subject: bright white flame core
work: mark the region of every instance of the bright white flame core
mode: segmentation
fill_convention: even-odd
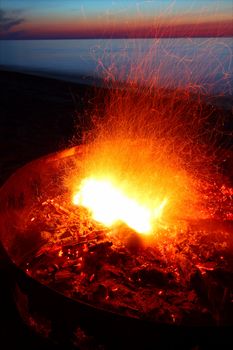
[[[116,223],[122,221],[134,230],[140,233],[147,234],[151,232],[155,221],[159,219],[167,202],[166,198],[153,208],[152,209],[140,204],[135,200],[127,196],[124,192],[113,185],[111,181],[105,180],[99,180],[92,178],[87,178],[81,182],[80,191],[73,196],[73,204],[85,207],[91,211],[93,218],[97,221],[102,223],[106,226],[110,227]]]

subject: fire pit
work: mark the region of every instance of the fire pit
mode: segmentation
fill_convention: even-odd
[[[67,185],[67,170],[77,172],[78,166],[82,169],[82,165],[87,152],[87,146],[78,146],[59,153],[50,155],[34,161],[20,169],[10,178],[2,188],[0,194],[0,216],[1,240],[9,258],[16,279],[15,298],[18,309],[24,321],[42,335],[62,344],[84,348],[150,348],[156,344],[163,347],[175,343],[186,348],[187,344],[195,345],[201,338],[204,342],[211,335],[213,342],[233,324],[233,242],[232,203],[233,189],[223,183],[215,186],[215,207],[222,210],[213,212],[213,204],[210,200],[208,209],[212,216],[194,220],[189,218],[166,224],[158,218],[166,204],[165,198],[159,204],[160,211],[156,210],[157,229],[151,238],[147,226],[130,227],[130,219],[119,220],[113,225],[104,224],[97,218],[93,217],[85,205],[85,196],[81,191],[74,196]],[[213,190],[206,187],[204,195],[208,197]],[[132,202],[127,202],[129,208]]]

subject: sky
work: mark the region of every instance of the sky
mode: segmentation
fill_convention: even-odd
[[[223,36],[233,36],[233,0],[127,0],[33,0],[0,0],[0,39],[60,39],[83,38],[117,38],[158,37],[200,37]]]

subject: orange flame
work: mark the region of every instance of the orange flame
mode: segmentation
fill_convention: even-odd
[[[87,178],[81,182],[80,191],[73,196],[73,204],[83,206],[90,210],[94,219],[97,221],[102,223],[106,226],[110,227],[120,221],[123,222],[138,233],[147,234],[151,233],[155,225],[162,216],[164,208],[167,203],[167,198],[165,198],[161,201],[157,200],[154,201],[154,206],[149,207],[148,205],[139,202],[120,188],[114,185],[112,181],[104,179]]]
[[[158,231],[159,226],[166,227],[171,227],[182,221],[195,220],[208,217],[207,202],[203,195],[206,183],[213,183],[216,176],[216,160],[214,135],[219,128],[215,126],[211,118],[212,113],[202,100],[201,87],[193,83],[191,78],[188,87],[182,90],[182,84],[176,89],[172,90],[169,86],[172,72],[167,72],[165,89],[160,89],[160,67],[154,71],[153,59],[154,55],[152,48],[147,53],[135,44],[137,49],[136,62],[129,67],[125,65],[118,68],[113,55],[111,68],[106,71],[106,83],[113,89],[99,91],[94,99],[95,103],[88,119],[91,127],[89,132],[83,132],[83,141],[87,147],[83,155],[82,164],[77,158],[77,166],[67,180],[67,184],[73,194],[73,203],[88,208],[95,220],[100,222],[107,226],[111,226],[121,221],[139,233],[146,234]],[[118,81],[126,82],[124,86],[119,85]],[[192,78],[192,72],[188,70],[187,75],[188,82],[189,73]],[[180,80],[186,73],[186,68]]]

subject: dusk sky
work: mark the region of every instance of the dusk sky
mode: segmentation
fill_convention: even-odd
[[[89,38],[156,37],[190,37],[233,36],[233,5],[232,0],[178,0],[174,1],[164,0],[114,0],[62,0],[58,1],[50,0],[0,0],[0,22],[1,26],[0,39],[42,39]]]

